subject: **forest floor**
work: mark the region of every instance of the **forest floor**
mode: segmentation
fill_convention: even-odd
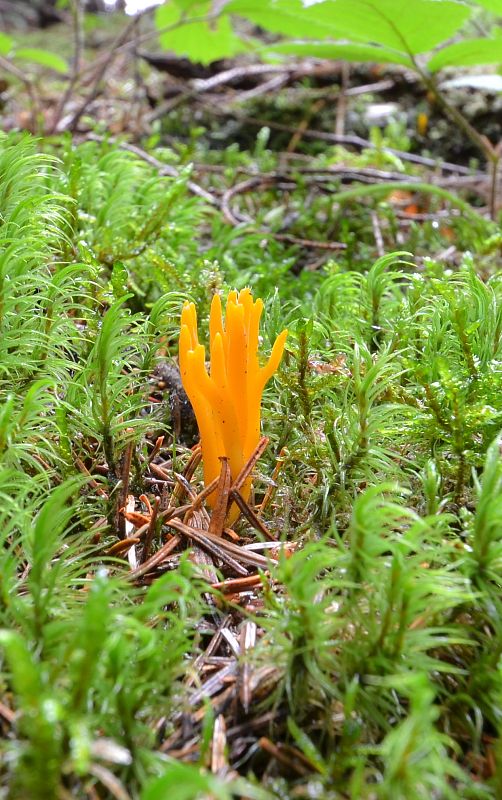
[[[17,75],[7,74],[1,94],[5,134],[0,141],[0,595],[0,798],[119,800],[226,798],[350,800],[492,800],[502,795],[502,541],[502,287],[499,188],[480,156],[405,70],[305,60],[266,72],[248,59],[203,68],[146,50],[109,65],[105,90],[84,86],[61,105],[63,84],[29,82],[34,95],[28,103]],[[205,504],[197,427],[180,383],[177,358],[181,307],[187,298],[197,305],[200,340],[207,344],[211,297],[246,287],[264,302],[260,347],[265,361],[280,330],[288,328],[285,355],[263,397],[261,446],[252,461],[254,492],[230,530],[219,507]],[[450,96],[483,135],[497,136],[501,98],[458,88]],[[92,32],[98,54],[117,38],[114,19]],[[30,31],[23,44],[37,46],[47,34]],[[229,496],[224,471],[219,491],[226,508]]]

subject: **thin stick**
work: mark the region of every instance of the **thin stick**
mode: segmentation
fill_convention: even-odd
[[[93,84],[89,93],[71,117],[66,127],[69,131],[74,131],[84,113],[86,112],[90,104],[95,100],[99,93],[100,89],[100,84],[106,72],[115,59],[119,51],[120,47],[135,30],[137,19],[135,16],[117,37],[110,47],[109,53],[96,72]]]
[[[276,460],[276,464],[272,476],[271,481],[267,488],[262,501],[258,509],[258,516],[261,516],[271,500],[277,488],[276,481],[285,462],[287,460],[288,452],[286,448],[282,448]]]
[[[415,154],[388,147],[379,148],[382,152],[397,156],[402,160],[434,168],[465,175],[472,175],[472,170],[468,167]],[[377,149],[377,145],[369,140],[353,134],[340,136],[334,133],[310,129],[306,129],[303,133],[303,137],[332,143],[352,146],[365,149]],[[234,117],[241,122],[260,127],[267,126],[273,129],[290,133],[294,133],[296,129],[292,126],[266,119],[238,114]],[[226,117],[229,113],[212,102],[210,107],[213,113]]]
[[[492,159],[490,171],[490,215],[493,220],[496,220],[498,208],[497,209],[498,201],[497,203],[498,195],[498,178],[500,163],[502,152],[502,147],[499,145],[497,149],[497,158]]]
[[[335,134],[341,136],[345,134],[345,126],[348,104],[347,99],[348,95],[350,72],[350,67],[348,62],[344,61],[341,68],[341,86],[336,109],[335,130]]]
[[[56,132],[67,103],[71,96],[78,81],[81,68],[81,61],[85,40],[83,20],[83,10],[81,0],[72,0],[72,16],[74,40],[74,50],[71,77],[67,87],[56,109],[53,122],[50,131],[51,135]]]
[[[317,240],[312,240],[298,237],[288,234],[282,234],[269,231],[260,231],[259,232],[264,238],[271,237],[278,241],[284,241],[304,247],[333,251],[345,250],[348,246],[344,243],[338,242],[325,242]]]
[[[218,547],[233,555],[243,563],[265,569],[269,568],[271,564],[275,565],[279,562],[274,558],[267,558],[240,546],[234,544],[221,537],[213,537],[209,532],[205,532],[206,538],[216,543]],[[277,545],[274,541],[276,547]]]
[[[110,142],[117,145],[121,149],[131,152],[158,170],[159,174],[171,177],[179,177],[179,171],[171,165],[163,163],[137,145],[124,142],[118,140],[114,137],[104,137],[91,133],[86,135],[86,139],[101,142]],[[194,194],[200,197],[212,205],[218,205],[217,199],[205,189],[192,181],[187,181],[187,188]]]
[[[128,550],[132,547],[140,542],[141,538],[138,536],[132,536],[126,539],[120,539],[113,544],[109,549],[106,554],[109,556],[113,556],[119,554],[124,550]]]
[[[237,663],[235,660],[221,669],[214,675],[209,678],[200,688],[195,691],[189,701],[192,706],[198,705],[203,698],[210,697],[219,691],[229,680],[237,671]]]
[[[265,525],[237,490],[232,490],[230,493],[230,499],[236,503],[240,510],[254,528],[259,531],[268,539],[276,540],[276,537],[272,535]]]
[[[217,477],[196,496],[193,502],[192,507],[194,511],[199,509],[201,506],[203,501],[217,488],[220,479],[221,478]]]
[[[149,464],[150,464],[159,452],[163,445],[165,437],[162,435],[157,438],[154,447],[152,451],[148,457],[148,460]]]
[[[300,764],[298,760],[291,757],[285,752],[283,748],[276,745],[266,737],[261,737],[258,742],[258,745],[286,767],[297,774],[303,776],[307,774],[307,770]]]
[[[231,491],[240,491],[240,490],[256,464],[268,445],[269,441],[268,437],[262,437],[259,442],[254,451],[246,463],[237,476],[231,487]]]
[[[89,484],[92,488],[96,490],[97,494],[106,499],[108,499],[108,495],[99,485],[92,477]],[[75,457],[74,462],[76,467],[84,474],[90,477],[91,473],[90,472],[80,458]]]
[[[216,501],[210,518],[209,529],[209,533],[219,536],[222,536],[227,511],[231,481],[231,475],[228,457],[220,457],[221,465],[221,470],[217,488]]]
[[[154,503],[147,532],[145,538],[141,558],[141,564],[148,560],[151,545],[156,527],[160,502],[160,498],[156,496]]]
[[[396,189],[415,192],[421,192],[425,194],[432,194],[438,196],[447,201],[452,205],[458,207],[464,214],[477,222],[487,223],[487,219],[465,201],[443,188],[429,183],[415,183],[407,181],[357,187],[346,191],[334,193],[331,197],[333,203],[342,203],[368,196],[375,196],[388,194]]]
[[[200,547],[208,552],[214,557],[222,561],[232,568],[238,574],[248,576],[248,571],[240,563],[227,552],[227,548],[222,546],[219,538],[201,530],[197,530],[175,519],[166,522],[166,525],[173,528],[196,542]],[[240,552],[238,548],[238,556],[240,556]]]
[[[167,556],[179,545],[181,541],[180,537],[175,535],[162,547],[145,562],[135,569],[130,572],[126,577],[130,580],[136,580],[162,563]]]
[[[302,65],[297,63],[286,65],[258,64],[237,66],[221,72],[207,79],[194,81],[195,90],[200,93],[205,93],[210,91],[223,84],[227,84],[236,79],[242,78],[246,78],[253,75],[269,75],[274,73],[285,74],[283,73],[294,74],[299,73],[301,76],[333,74],[338,68],[330,64],[326,66],[313,63]]]
[[[254,574],[246,577],[230,579],[225,581],[220,581],[212,584],[212,588],[226,594],[238,594],[256,588],[262,584],[262,574]]]
[[[384,243],[378,217],[376,211],[372,211],[371,214],[372,225],[375,242],[378,256],[383,258],[385,251]]]
[[[0,702],[0,714],[8,723],[12,725],[15,721],[16,717],[16,713],[6,705],[2,702]]]
[[[32,132],[35,133],[37,125],[37,120],[40,114],[40,107],[39,100],[36,94],[33,82],[27,77],[25,73],[16,66],[10,62],[7,58],[0,56],[0,68],[4,70],[12,75],[22,82],[25,87],[32,104],[31,115],[31,122]]]

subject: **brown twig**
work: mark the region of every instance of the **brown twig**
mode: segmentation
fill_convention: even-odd
[[[184,471],[184,478],[189,482],[193,476],[194,473],[202,458],[202,454],[200,446],[199,444],[192,452]],[[181,500],[186,490],[180,481],[177,482],[170,500],[175,502]],[[174,507],[171,502],[169,508],[173,508]]]
[[[165,436],[161,436],[157,437],[156,441],[152,450],[148,457],[148,461],[150,465],[153,460],[157,455],[161,449],[163,445]]]
[[[237,594],[243,592],[249,591],[261,585],[263,581],[261,573],[248,576],[221,581],[212,584],[212,588],[226,594]]]
[[[267,558],[259,554],[240,546],[234,544],[221,537],[214,536],[207,531],[203,532],[203,534],[206,540],[214,544],[221,550],[223,550],[228,554],[243,563],[252,566],[265,569],[269,568],[271,564],[274,565],[278,563],[276,558]],[[166,525],[175,529],[181,532],[181,527],[183,527],[185,534],[189,536],[194,531],[196,536],[201,535],[202,531],[196,530],[174,519],[166,521]]]
[[[302,238],[289,234],[284,234],[267,231],[263,232],[259,232],[265,237],[271,237],[278,241],[282,241],[308,248],[318,249],[332,251],[338,251],[346,249],[347,247],[346,243],[336,242],[326,242]]]
[[[115,542],[107,551],[107,555],[110,556],[120,555],[123,551],[127,551],[131,547],[137,544],[141,541],[141,537],[137,536],[132,536],[125,539],[121,539]]]
[[[304,777],[310,770],[300,762],[299,756],[302,753],[291,747],[280,746],[276,745],[266,737],[261,737],[258,743],[260,747],[271,755],[284,766],[294,773]]]
[[[260,505],[257,510],[258,516],[261,516],[272,499],[277,487],[276,482],[284,464],[287,459],[288,453],[286,448],[282,448],[276,460],[276,462],[270,483],[267,487],[265,494]]]
[[[127,577],[130,580],[136,580],[143,576],[161,564],[176,548],[181,543],[181,538],[175,535],[153,555],[146,561],[128,574]]]
[[[24,85],[31,102],[31,128],[33,133],[35,133],[37,129],[37,121],[40,115],[40,106],[38,97],[36,93],[34,85],[30,78],[20,69],[6,58],[0,55],[0,69],[2,69],[16,78]]]
[[[276,75],[268,80],[249,90],[242,92],[233,98],[233,103],[244,103],[261,96],[261,95],[277,91],[284,87],[289,81],[289,75]]]
[[[149,466],[150,471],[159,478],[165,482],[174,483],[171,475],[169,474],[158,465],[153,463],[152,462]]]
[[[100,782],[115,800],[131,800],[131,797],[119,779],[115,776],[111,770],[104,766],[95,762],[91,762],[88,767],[88,772],[100,781]]]
[[[292,78],[306,77],[310,76],[315,77],[334,74],[339,71],[338,65],[333,61],[314,62],[310,60],[305,62],[297,62],[293,64],[282,64],[278,65],[266,64],[256,64],[240,65],[220,72],[216,75],[204,80],[198,79],[194,80],[194,88],[199,93],[207,93],[224,84],[228,84],[237,79],[241,79],[256,75],[285,74]]]
[[[220,479],[221,478],[217,477],[196,496],[193,501],[192,506],[192,510],[197,510],[201,507],[204,500],[217,488]]]
[[[495,221],[498,211],[498,196],[499,180],[500,164],[502,157],[502,140],[494,150],[495,156],[490,163],[490,196],[489,200],[490,214],[491,218]]]
[[[92,477],[88,484],[94,489],[95,489],[98,495],[108,500],[108,495],[99,485]],[[85,465],[79,457],[75,457],[74,462],[76,467],[85,475],[90,477],[91,474]]]
[[[268,539],[277,539],[270,532],[251,507],[244,499],[238,490],[233,489],[229,494],[230,500],[236,503],[242,513],[253,527],[264,535]]]
[[[71,75],[68,85],[55,111],[50,133],[54,134],[57,130],[68,101],[69,101],[78,82],[81,68],[81,62],[85,39],[84,35],[83,14],[83,9],[81,0],[72,0],[71,7],[74,42],[73,62],[72,66]]]
[[[174,476],[176,479],[178,486],[180,486],[192,501],[192,505],[191,505],[189,510],[193,510],[193,503],[196,497],[196,494],[194,489],[191,485],[189,480],[183,474],[174,472]]]
[[[383,257],[385,253],[385,248],[381,228],[379,222],[378,214],[372,209],[371,214],[372,227],[377,253],[379,257]]]
[[[140,563],[145,563],[148,559],[151,546],[156,527],[160,502],[160,497],[155,497],[149,524],[145,537]]]
[[[158,170],[159,174],[175,178],[179,176],[179,171],[171,165],[165,164],[149,154],[137,145],[119,141],[112,137],[109,137],[105,140],[115,144],[121,149],[131,152]],[[219,205],[217,199],[209,192],[193,181],[189,180],[186,187],[194,194],[202,198],[211,205]],[[94,134],[89,134],[86,138],[98,141],[105,141],[104,137],[100,137]]]
[[[335,125],[335,135],[344,135],[348,104],[347,99],[349,95],[349,89],[350,67],[349,62],[343,61],[341,69],[341,80],[340,91],[337,103]]]
[[[230,201],[234,196],[254,189],[261,188],[274,184],[280,177],[262,175],[254,177],[233,186],[226,190],[223,195],[221,201],[221,210],[226,221],[235,226],[239,225],[243,220],[238,218],[230,206]]]
[[[70,117],[64,126],[65,130],[75,131],[81,118],[100,93],[100,85],[112,63],[124,50],[137,49],[139,45],[148,40],[181,27],[187,23],[186,14],[182,15],[178,21],[164,28],[138,35],[137,30],[138,20],[147,10],[135,15],[111,44],[105,57],[98,60],[88,67],[81,69],[71,86],[70,95],[77,83],[82,82],[88,73],[94,71],[94,76],[90,91],[75,111]],[[209,22],[219,15],[209,14],[205,16],[191,18],[189,22]]]
[[[97,67],[92,85],[90,91],[65,125],[66,129],[74,132],[80,120],[91,104],[97,97],[100,91],[100,85],[107,71],[119,53],[121,45],[127,40],[130,34],[134,32],[136,25],[136,17],[133,17],[125,28],[121,32],[110,46],[108,54],[101,64]]]
[[[240,491],[253,469],[259,459],[263,454],[268,446],[269,440],[267,437],[262,437],[249,459],[238,474],[231,487],[231,491]]]
[[[291,138],[286,148],[286,153],[291,153],[295,151],[301,141],[303,135],[303,131],[307,129],[312,118],[314,116],[318,113],[326,106],[327,100],[325,97],[321,97],[314,103],[310,107],[307,114],[305,116],[300,122],[295,132]]]
[[[7,723],[11,725],[15,722],[16,716],[15,712],[2,702],[0,700],[0,714]]]
[[[229,494],[231,482],[231,475],[229,461],[227,457],[220,457],[221,467],[220,475],[216,491],[216,501],[210,518],[209,531],[212,535],[222,536],[228,506]]]
[[[396,156],[402,160],[446,171],[464,175],[472,175],[472,170],[468,167],[432,158],[426,157],[389,147],[380,147],[371,141],[356,135],[339,135],[329,132],[310,129],[306,129],[303,133],[303,137],[333,143],[365,149],[378,149],[385,153]],[[293,134],[297,128],[268,119],[259,118],[243,114],[236,114],[235,118],[243,123],[260,127],[266,126],[273,129]],[[222,116],[228,116],[228,111],[213,103],[210,107],[212,113]]]
[[[235,555],[235,557],[240,559],[243,563],[260,568],[267,569],[271,564],[275,566],[278,562],[277,559],[271,557],[267,558],[245,547],[233,544],[225,539],[219,539],[215,537],[221,547],[230,553]],[[211,534],[205,534],[210,538],[211,538]],[[274,540],[273,544],[277,547],[277,544]]]
[[[221,537],[213,536],[207,532],[193,528],[176,519],[171,519],[165,524],[194,541],[211,555],[226,564],[239,575],[248,575],[248,570],[244,567],[228,552],[228,548],[222,545]]]

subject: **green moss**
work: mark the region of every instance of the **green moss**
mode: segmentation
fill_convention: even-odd
[[[501,403],[502,289],[491,223],[455,221],[456,234],[482,256],[466,255],[454,271],[439,260],[397,251],[374,262],[366,208],[352,208],[343,219],[330,216],[329,194],[304,207],[293,233],[304,238],[322,236],[326,218],[349,248],[313,269],[302,269],[299,246],[263,238],[259,225],[276,225],[274,192],[263,191],[257,221],[234,228],[222,223],[219,214],[187,190],[188,173],[168,179],[134,155],[108,143],[59,141],[38,146],[27,137],[11,136],[0,141],[0,685],[4,736],[0,748],[0,796],[12,798],[86,797],[95,783],[100,797],[161,798],[212,796],[437,800],[497,797],[500,788],[501,600],[502,463],[500,456]],[[194,297],[204,320],[213,291],[248,284],[266,299],[264,349],[286,324],[290,331],[284,363],[264,399],[264,430],[272,442],[259,467],[255,491],[262,496],[280,452],[282,466],[265,520],[271,531],[291,544],[292,554],[263,575],[258,604],[248,610],[213,600],[203,573],[182,555],[165,574],[133,586],[128,561],[109,552],[124,532],[119,511],[128,495],[154,491],[146,481],[149,454],[159,432],[165,436],[165,467],[171,478],[185,466],[191,453],[173,441],[164,406],[152,402],[152,373],[159,356],[175,357],[181,299]],[[239,681],[229,703],[199,697],[196,660],[221,624],[238,635],[244,619],[257,624],[257,644],[245,657],[255,686],[250,709],[244,709]],[[226,717],[231,781],[208,775],[214,726],[220,723]],[[278,745],[290,762],[265,758],[269,745]],[[428,228],[415,231],[417,250],[426,251]],[[245,157],[226,151],[221,160],[240,164]],[[299,182],[291,201],[300,208],[304,196]],[[262,147],[255,157],[272,159]]]

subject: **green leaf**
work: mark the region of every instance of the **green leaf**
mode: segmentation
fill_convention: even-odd
[[[22,48],[17,50],[14,55],[15,59],[25,60],[53,70],[62,74],[68,73],[68,64],[64,58],[52,52],[43,49],[35,48]]]
[[[260,0],[234,0],[224,7],[226,12],[239,14],[271,31],[294,37],[305,38],[305,34],[317,39],[344,37],[349,40],[383,45],[403,53],[416,54],[426,52],[454,35],[470,16],[472,9],[453,0],[413,0],[328,0],[306,7],[298,0]]]
[[[184,10],[171,3],[158,7],[156,14],[156,25],[159,30],[173,26],[178,26],[159,35],[160,42],[164,48],[199,63],[206,64],[219,59],[233,56],[245,49],[240,39],[234,33],[228,16],[223,16],[216,20],[201,21],[200,18],[211,14],[211,2],[201,2],[191,3],[187,17],[187,22],[183,20]],[[190,18],[195,18],[199,21],[190,22]]]
[[[328,42],[280,42],[262,49],[259,54],[284,54],[327,59],[341,59],[353,62],[368,62],[401,64],[412,68],[412,61],[407,55],[382,47],[356,43],[341,44]]]
[[[429,70],[433,72],[445,67],[454,66],[474,66],[495,63],[502,63],[502,41],[488,38],[480,38],[454,43],[442,49],[431,58],[427,65]]]
[[[13,39],[5,33],[0,32],[0,55],[7,55],[12,48],[13,44]]]
[[[494,574],[500,565],[497,557],[500,550],[494,546],[501,540],[502,506],[502,465],[501,450],[502,438],[500,434],[491,444],[487,451],[481,482],[479,486],[479,500],[476,511],[472,535],[473,539],[472,544],[473,553],[477,563],[475,573],[478,578],[480,570],[488,574],[491,561]]]
[[[0,630],[0,647],[4,649],[12,674],[12,681],[15,691],[22,699],[22,704],[25,709],[29,707],[36,707],[42,690],[41,677],[26,643],[19,633],[9,630]]]
[[[50,598],[49,583],[52,589],[57,578],[57,570],[61,562],[52,566],[51,561],[60,543],[61,537],[70,524],[72,519],[75,515],[75,510],[69,503],[70,499],[82,486],[85,482],[81,477],[70,479],[53,490],[40,510],[33,524],[31,535],[26,544],[31,564],[31,569],[27,581],[32,595],[36,602],[41,601],[43,595],[44,602],[48,603]]]
[[[225,7],[226,13],[233,13],[246,18],[269,31],[291,37],[304,37],[307,32],[310,37],[319,39],[330,38],[335,38],[341,35],[343,31],[337,28],[333,19],[324,13],[319,13],[320,6],[324,7],[327,3],[321,3],[315,6],[305,7],[300,0],[232,0]],[[334,17],[334,9],[332,8],[331,13]],[[331,1],[330,6],[335,5]]]

